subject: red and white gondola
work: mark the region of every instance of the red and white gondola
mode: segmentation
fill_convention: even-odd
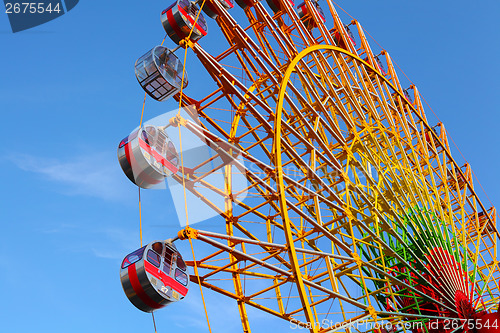
[[[188,83],[187,74],[184,72],[184,79],[182,75],[183,69],[183,64],[172,51],[162,46],[156,46],[137,60],[135,64],[135,71],[136,77],[141,86],[150,96],[156,100],[161,101],[165,100],[180,91],[181,83],[184,82],[182,87],[187,87]]]
[[[332,34],[335,42],[337,45],[337,46],[347,50],[348,49],[344,41],[341,37],[341,35],[338,29],[335,29]],[[354,46],[356,46],[356,42],[353,34],[349,27],[346,24],[344,27],[346,32],[347,32],[348,37]]]
[[[199,9],[194,2],[192,3],[187,0],[177,0],[161,13],[161,20],[165,31],[175,44],[179,44],[181,40],[185,39],[189,36],[191,29],[194,29],[189,39],[194,43],[207,34],[207,23],[202,13],[199,13]]]
[[[311,30],[317,26],[316,22],[313,17],[309,12],[305,1],[297,6],[298,12],[299,17],[308,30]],[[314,10],[315,10],[319,17],[322,23],[326,23],[326,19],[324,13],[322,9],[317,1],[311,1]]]
[[[216,19],[219,14],[219,9],[212,2],[208,1],[206,1],[204,7],[203,5],[203,9],[204,13],[213,19]],[[222,7],[226,9],[226,10],[234,8],[234,4],[233,0],[213,0],[214,2],[218,2]]]
[[[165,178],[178,171],[179,159],[178,154],[174,145],[162,127],[157,127],[150,125],[146,125],[133,132],[121,141],[118,148],[118,159],[123,171],[133,183],[142,188],[150,188],[163,182]]]
[[[120,275],[122,286],[127,297],[133,305],[143,312],[152,312],[184,298],[189,290],[189,278],[186,264],[181,255],[173,243],[162,241],[155,241],[127,255],[121,264]]]

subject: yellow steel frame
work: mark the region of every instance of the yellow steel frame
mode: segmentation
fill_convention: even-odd
[[[345,326],[344,332],[355,332],[355,322],[388,320],[395,322],[412,319],[423,320],[432,316],[408,312],[396,303],[404,290],[408,297],[418,298],[419,292],[411,282],[394,274],[394,261],[416,276],[423,274],[407,262],[408,258],[424,265],[426,258],[414,256],[411,247],[396,253],[392,242],[404,243],[416,236],[403,228],[440,234],[447,239],[468,272],[471,296],[483,296],[483,301],[475,304],[479,310],[499,301],[497,281],[500,275],[496,254],[499,235],[496,226],[495,208],[486,209],[474,191],[470,166],[459,167],[452,157],[444,127],[439,123],[439,133],[435,132],[427,121],[417,88],[412,86],[414,102],[407,100],[389,54],[382,50],[387,66],[386,75],[379,71],[376,59],[359,22],[353,21],[360,43],[358,49],[351,41],[332,3],[327,1],[334,26],[329,30],[306,2],[319,28],[315,31],[307,30],[288,1],[281,2],[283,10],[271,16],[260,2],[245,10],[250,25],[244,29],[214,0],[207,0],[221,12],[216,21],[230,46],[217,56],[212,56],[198,44],[186,42],[209,73],[216,86],[213,92],[198,100],[184,95],[175,97],[185,106],[195,104],[205,130],[234,145],[252,166],[246,173],[248,197],[243,201],[233,189],[231,174],[237,172],[233,166],[226,165],[224,189],[213,186],[196,167],[191,175],[173,177],[216,211],[226,223],[219,233],[188,228],[180,233],[181,238],[198,239],[203,256],[196,265],[201,274],[191,278],[194,282],[236,301],[244,332],[250,332],[249,306],[307,328],[312,332],[329,331],[319,323],[330,318]],[[414,207],[431,212],[444,224],[425,227],[404,219],[405,214]],[[437,288],[433,291],[443,297],[434,301],[454,315],[450,293]],[[225,198],[225,208],[218,207],[196,188],[204,187]],[[332,29],[339,31],[346,49],[335,46]],[[381,300],[381,295],[392,301],[395,309],[388,311]]]

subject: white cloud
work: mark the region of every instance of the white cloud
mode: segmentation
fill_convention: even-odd
[[[82,195],[94,197],[107,200],[115,200],[122,199],[126,189],[127,179],[121,171],[117,160],[113,154],[104,153],[82,154],[76,157],[64,160],[39,157],[26,154],[18,154],[10,156],[8,159],[17,165],[16,166],[25,171],[41,175],[44,179],[53,182],[58,183],[63,187],[59,190],[66,195]]]
[[[106,259],[121,260],[129,253],[140,247],[140,239],[138,230],[133,230],[129,227],[109,226],[111,227],[80,224],[73,225],[64,223],[57,226],[53,226],[46,229],[41,229],[40,232],[46,234],[61,234],[61,237],[73,240],[69,246],[66,244],[60,246],[59,251],[65,252],[86,253],[90,253],[97,258]],[[82,239],[82,234],[85,237]]]
[[[139,240],[140,242],[138,231],[132,231],[125,228],[110,227],[108,228],[98,228],[92,231],[98,234],[106,240],[106,243],[98,242],[91,247],[91,251],[96,257],[106,259],[122,259],[129,253],[140,247]]]
[[[98,258],[107,259],[124,259],[122,258],[126,256],[126,253],[124,252],[114,250],[113,252],[112,250],[100,249],[92,248],[91,250],[94,255]]]

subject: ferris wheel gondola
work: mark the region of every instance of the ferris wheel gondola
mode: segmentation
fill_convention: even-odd
[[[297,6],[298,12],[299,17],[308,30],[310,30],[317,27],[316,21],[315,20],[312,15],[312,13],[310,13],[305,1]],[[317,1],[311,1],[312,8],[319,17],[322,23],[325,23],[326,21],[325,15],[321,7]]]
[[[192,3],[187,0],[178,0],[161,12],[161,19],[163,27],[165,31],[175,44],[179,44],[180,41],[190,36],[190,41],[195,42],[207,34],[207,24],[204,17],[195,3]]]
[[[185,88],[188,84],[187,74],[182,75],[183,64],[172,51],[162,46],[156,46],[137,60],[135,64],[135,71],[136,77],[141,86],[149,96],[158,101],[163,101],[174,95],[180,90],[181,83]]]
[[[152,312],[182,299],[186,296],[189,289],[189,278],[186,264],[181,255],[173,243],[162,241],[155,241],[127,255],[121,264],[120,275],[122,286],[127,297],[133,305],[143,312]]]
[[[347,46],[341,36],[340,33],[339,29],[334,28],[332,32],[333,39],[338,47],[340,47],[347,50]],[[347,36],[353,45],[356,46],[356,40],[354,37],[354,35],[348,25],[344,25],[344,28],[347,33]]]
[[[332,33],[332,35],[337,46],[338,46],[344,49],[347,49],[347,47],[341,36],[341,35],[338,29],[334,29]],[[353,46],[357,46],[356,41],[354,35],[347,24],[346,26],[345,24],[344,28],[350,41],[352,42]]]
[[[211,18],[216,19],[219,14],[219,11],[217,7],[209,1],[206,1],[205,5],[203,7],[203,12]],[[234,7],[234,1],[232,0],[217,0],[222,7],[226,9],[226,10],[231,9]]]
[[[163,128],[149,125],[146,125],[134,131],[120,142],[118,149],[118,157],[120,165],[127,176],[133,183],[142,188],[150,188],[163,182],[165,178],[178,171],[179,159],[175,146]]]

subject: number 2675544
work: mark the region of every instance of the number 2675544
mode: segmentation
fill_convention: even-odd
[[[13,3],[5,3],[6,11],[7,14],[34,14],[51,13],[53,12],[60,13],[62,10],[59,3],[52,7],[52,3],[30,2],[22,2],[20,3],[16,2]]]

